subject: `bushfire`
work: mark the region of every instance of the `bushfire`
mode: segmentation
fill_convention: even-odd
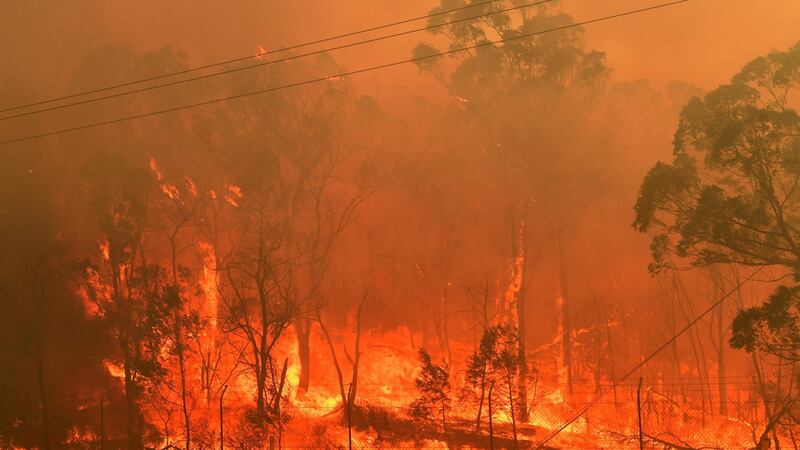
[[[762,4],[689,0],[608,1],[492,0],[157,2],[31,0],[0,3],[0,52],[0,423],[0,449],[202,450],[421,448],[464,449],[800,449],[800,80],[799,10],[797,0],[776,0]]]

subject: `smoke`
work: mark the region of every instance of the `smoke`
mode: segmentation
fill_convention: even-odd
[[[283,381],[288,381],[289,404],[312,408],[315,393],[325,399],[325,415],[335,410],[345,383],[330,367],[337,360],[355,372],[354,335],[363,339],[362,382],[379,387],[381,401],[410,394],[416,347],[424,347],[458,373],[486,327],[505,315],[527,325],[520,352],[541,367],[544,397],[562,399],[572,392],[572,375],[562,367],[575,356],[577,381],[596,387],[661,342],[709,296],[708,280],[699,274],[657,279],[648,274],[648,238],[631,230],[632,208],[642,176],[657,160],[668,158],[680,108],[689,98],[728,80],[750,58],[793,44],[800,19],[800,3],[781,0],[755,6],[750,2],[695,0],[675,7],[590,25],[579,35],[592,83],[522,85],[519,96],[509,95],[487,69],[484,79],[457,71],[458,59],[444,58],[436,69],[425,71],[412,64],[298,88],[28,142],[6,149],[8,157],[0,167],[2,300],[0,352],[0,391],[15,394],[0,412],[0,438],[20,420],[24,445],[38,446],[40,397],[51,390],[60,404],[55,436],[76,423],[92,429],[94,418],[73,419],[69,411],[89,411],[110,394],[117,436],[122,434],[124,355],[113,343],[128,329],[112,321],[141,313],[137,332],[169,323],[141,348],[168,362],[141,378],[165,376],[173,383],[143,383],[136,395],[175,404],[176,369],[203,371],[205,406],[220,398],[220,387],[231,381],[229,402],[249,409],[255,389],[276,396],[267,409],[280,410]],[[0,108],[253,54],[424,14],[439,3],[431,0],[395,1],[245,0],[232,5],[216,1],[138,2],[11,0],[0,5]],[[144,94],[0,123],[0,140],[185,104],[409,58],[415,46],[426,41],[445,49],[451,36],[420,34]],[[727,346],[722,337],[698,333],[651,369],[651,375],[711,377],[698,345]],[[589,1],[565,0],[554,7],[581,21],[646,6],[638,0]],[[169,304],[162,310],[113,311],[113,295],[150,296]],[[176,329],[186,323],[199,354],[175,363]],[[174,300],[160,265],[168,267],[193,314],[164,313]],[[38,360],[65,370],[48,390],[31,384]],[[253,350],[258,336],[274,336],[276,356]],[[206,365],[213,351],[227,379],[213,381]],[[39,282],[46,286],[53,309],[36,309]],[[119,295],[110,286],[135,282],[144,283]],[[38,338],[51,348],[48,356],[33,351]],[[740,354],[727,362],[740,371],[746,362]],[[301,365],[315,367],[306,381]],[[320,332],[322,316],[333,334]],[[274,367],[258,366],[266,354]],[[125,260],[112,267],[114,251]],[[284,380],[274,381],[285,361]],[[60,342],[57,333],[77,333]]]

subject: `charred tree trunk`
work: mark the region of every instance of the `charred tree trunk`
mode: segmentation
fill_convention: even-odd
[[[603,316],[607,345],[609,356],[609,366],[612,383],[615,383],[617,379],[616,375],[615,356],[613,344],[613,336],[609,320],[609,316],[605,304],[601,305],[601,309]],[[618,405],[618,399],[616,386],[614,386],[613,391],[614,404]]]
[[[173,317],[173,331],[175,343],[175,350],[178,360],[180,384],[181,404],[181,408],[184,424],[185,450],[191,450],[191,424],[187,396],[185,349],[182,322],[182,311],[183,305],[179,285],[177,256],[178,258],[177,241],[177,236],[181,228],[182,224],[177,226],[169,237],[171,252],[172,283],[177,302]]]
[[[354,405],[357,396],[358,374],[359,365],[361,354],[360,346],[361,320],[363,305],[366,299],[367,293],[365,293],[361,300],[357,311],[356,322],[355,354],[352,358],[348,355],[346,355],[351,363],[352,371],[351,382],[347,391],[345,388],[344,377],[331,336],[321,317],[320,308],[317,308],[317,320],[320,326],[320,329],[326,339],[337,375],[342,406],[347,411]]]
[[[124,370],[125,382],[126,424],[126,446],[128,450],[138,450],[142,448],[141,441],[141,435],[139,427],[140,420],[139,419],[140,413],[137,401],[138,395],[137,388],[133,379],[133,374],[129,364],[125,364]],[[129,361],[130,356],[126,357]]]
[[[300,371],[298,385],[298,393],[307,393],[310,385],[311,360],[310,353],[310,335],[312,330],[313,322],[307,318],[298,318],[295,322],[295,328],[297,336],[298,352],[298,356],[300,364]]]
[[[715,313],[714,321],[711,325],[711,333],[712,343],[717,356],[717,361],[718,365],[717,376],[719,411],[721,415],[727,416],[728,412],[727,371],[725,353],[725,348],[726,344],[725,339],[726,328],[724,323],[725,319],[725,311],[723,307],[718,307]],[[725,294],[725,287],[724,282],[718,269],[712,266],[710,269],[711,273],[711,277],[717,292],[717,296],[721,296]],[[716,329],[713,328],[716,324]]]
[[[522,284],[518,296],[516,304],[518,323],[517,329],[518,335],[518,352],[517,356],[519,360],[518,389],[517,393],[518,397],[519,417],[522,422],[526,422],[529,420],[528,397],[527,381],[529,376],[528,371],[526,336],[526,310],[525,306],[526,288],[525,270],[523,265]]]
[[[527,229],[525,219],[527,215],[527,207],[523,205],[519,212],[520,217],[512,221],[511,248],[513,267],[512,277],[517,277],[513,282],[513,303],[514,310],[513,315],[517,322],[513,324],[516,328],[518,340],[517,345],[517,356],[519,363],[519,370],[517,374],[518,415],[523,422],[528,422],[528,400],[527,383],[528,375],[527,352],[526,300],[527,286],[527,267],[529,262]]]
[[[727,405],[728,401],[727,380],[727,370],[725,354],[725,328],[723,324],[723,313],[720,308],[718,315],[717,322],[717,329],[718,343],[717,347],[718,371],[718,383],[720,408],[720,414],[724,416],[728,416],[728,409]]]
[[[515,407],[514,400],[514,396],[513,375],[509,373],[506,380],[507,386],[507,399],[509,403],[509,413],[511,417],[511,421],[513,437],[514,447],[516,450],[518,447],[518,440],[516,420]]]
[[[571,304],[569,297],[568,280],[567,270],[566,250],[563,236],[558,236],[558,243],[559,265],[559,276],[562,305],[562,346],[564,370],[566,371],[568,393],[573,395],[572,333],[570,308]]]
[[[134,358],[133,344],[130,331],[132,316],[131,298],[122,295],[122,277],[119,264],[112,260],[112,284],[114,301],[120,320],[118,334],[118,341],[123,358],[124,374],[124,387],[126,411],[126,449],[131,450],[137,450],[141,448],[140,412],[138,402],[138,388],[133,370]]]
[[[443,269],[442,292],[440,303],[440,317],[439,324],[442,347],[442,351],[445,356],[448,365],[452,365],[452,355],[449,338],[449,328],[448,324],[449,310],[449,281],[451,261],[452,234],[445,225],[441,225],[442,261]]]
[[[42,444],[44,449],[47,450],[51,448],[50,444],[49,419],[49,407],[48,398],[46,390],[46,382],[44,358],[43,339],[40,333],[36,340],[36,369],[37,383],[42,409]]]
[[[42,410],[41,414],[42,424],[42,445],[43,449],[48,450],[51,448],[50,442],[49,419],[50,410],[48,401],[45,362],[45,352],[44,335],[45,331],[44,316],[44,292],[45,288],[43,280],[35,274],[31,273],[31,286],[34,302],[34,315],[33,319],[36,323],[36,334],[34,340],[34,354],[36,370],[36,382]]]
[[[489,431],[489,439],[490,449],[494,450],[494,442],[493,419],[493,404],[492,399],[494,384],[493,380],[489,386],[488,397],[488,409]]]
[[[480,314],[480,324],[481,336],[485,333],[489,325],[488,307],[490,299],[489,290],[489,276],[487,275],[482,292],[483,296],[478,313]],[[476,433],[480,433],[482,415],[484,403],[486,397],[487,381],[487,361],[484,361],[482,368],[480,387],[480,395],[476,421]],[[476,348],[480,348],[480,338],[477,338],[475,344]]]
[[[482,374],[480,388],[480,395],[478,407],[477,411],[476,424],[476,433],[480,433],[481,425],[482,411],[484,402],[486,395],[486,386],[487,368],[485,362],[482,368]]]
[[[186,368],[185,359],[185,350],[179,325],[176,334],[176,343],[179,366],[179,370],[181,394],[181,405],[184,423],[184,431],[186,443],[185,445],[186,450],[190,450],[191,446],[191,425],[189,409],[187,398]]]
[[[671,350],[671,358],[673,363],[675,376],[677,380],[679,392],[683,402],[687,401],[686,394],[681,368],[677,340],[673,340],[670,346]],[[673,281],[672,291],[669,296],[670,300],[669,318],[670,324],[670,332],[673,336],[677,331],[676,314],[677,288]]]
[[[334,344],[329,332],[322,319],[320,309],[319,307],[317,310],[317,320],[328,345],[334,367],[336,371],[338,380],[338,384],[340,391],[340,397],[342,402],[342,406],[347,409],[349,395],[344,388],[344,379],[340,364],[339,364],[337,355]]]
[[[361,334],[361,321],[363,306],[366,297],[366,293],[359,304],[356,319],[356,332],[354,356],[351,360],[352,368],[352,372],[351,383],[348,395],[348,406],[351,407],[355,406],[355,401],[357,394],[359,367],[361,352],[360,340]]]
[[[438,313],[434,316],[435,323],[435,327],[441,351],[449,365],[452,357],[449,339],[448,318],[448,291],[447,282],[445,279],[445,284],[442,295],[439,300],[439,304]]]
[[[288,368],[288,357],[284,361],[282,369],[279,383],[276,391],[274,400],[273,405],[273,411],[276,417],[280,418],[280,403],[282,398],[282,394],[284,389]]]

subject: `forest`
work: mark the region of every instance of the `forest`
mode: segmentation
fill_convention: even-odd
[[[205,2],[165,6],[162,31],[123,32],[158,8],[146,1],[140,9],[38,0],[0,5],[0,41],[13,42],[0,70],[0,448],[19,449],[567,448],[800,449],[800,107],[800,40],[797,29],[764,31],[758,51],[718,43],[715,51],[736,56],[712,64],[714,76],[681,77],[666,43],[648,50],[657,79],[641,76],[649,62],[632,56],[611,35],[649,33],[681,33],[662,15],[712,14],[723,6],[696,8],[690,0],[661,3],[629,2],[602,10],[568,1],[474,0],[415,0],[399,10],[363,2],[337,6],[249,5],[251,11]],[[236,51],[199,23],[227,19],[229,36],[245,36],[257,11],[265,12],[277,38]],[[346,21],[327,36],[308,15],[341,16],[361,11],[363,20]],[[800,19],[800,7],[773,5],[770,14]],[[72,34],[76,39],[50,51],[39,46]]]

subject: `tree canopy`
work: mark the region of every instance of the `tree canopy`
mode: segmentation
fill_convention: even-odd
[[[720,86],[703,97],[693,97],[683,109],[674,139],[674,158],[671,164],[659,162],[649,172],[642,183],[635,207],[636,216],[634,227],[641,232],[656,231],[651,246],[653,258],[650,268],[653,272],[687,265],[691,267],[730,264],[759,267],[777,266],[800,282],[800,117],[797,110],[800,87],[800,42],[786,51],[772,53],[749,62],[728,84]],[[797,360],[799,325],[797,286],[780,286],[762,306],[741,310],[733,322],[732,346],[752,351],[757,348],[783,359]]]
[[[795,109],[800,86],[800,43],[785,52],[774,52],[749,62],[727,85],[721,86],[702,97],[693,97],[683,109],[674,139],[674,158],[671,164],[659,162],[649,172],[642,183],[635,208],[636,216],[634,227],[642,232],[657,231],[652,242],[653,259],[652,270],[657,271],[678,263],[669,257],[674,255],[695,266],[723,263],[733,263],[751,266],[778,265],[797,273],[800,260],[800,202],[800,117]]]

